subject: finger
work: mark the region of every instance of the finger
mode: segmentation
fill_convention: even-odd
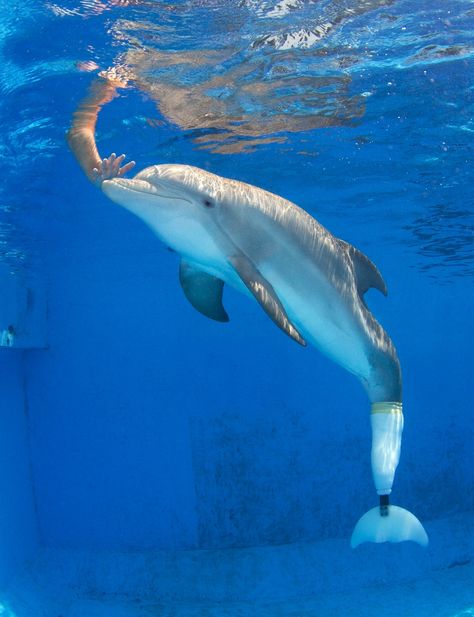
[[[122,155],[114,159],[113,164],[113,168],[115,172],[119,172],[118,171],[125,157],[125,155]]]
[[[112,162],[116,159],[116,154],[114,153],[112,153],[109,158],[109,161]]]
[[[119,175],[122,176],[132,169],[135,165],[136,164],[135,161],[131,161],[128,163],[119,170]]]

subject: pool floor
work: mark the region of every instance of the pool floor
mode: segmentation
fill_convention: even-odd
[[[0,613],[1,617],[260,617],[342,617],[348,615],[359,617],[474,617],[474,513],[465,513],[426,523],[431,545],[426,550],[410,543],[399,545],[365,545],[352,552],[345,538],[305,544],[221,550],[165,551],[133,551],[121,552],[44,548],[23,570],[0,595]]]

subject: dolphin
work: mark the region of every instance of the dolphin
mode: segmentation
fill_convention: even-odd
[[[255,299],[271,320],[288,336],[303,347],[309,343],[359,378],[368,395],[371,405],[372,445],[371,464],[379,504],[359,519],[350,542],[353,548],[366,540],[375,542],[412,540],[425,547],[428,542],[427,534],[418,519],[405,509],[390,504],[389,499],[399,459],[403,424],[401,370],[395,347],[387,334],[368,309],[363,296],[371,287],[386,295],[387,289],[379,270],[364,254],[350,244],[334,236],[307,212],[284,198],[246,183],[222,177],[188,165],[167,164],[148,167],[131,179],[120,177],[103,180],[101,187],[105,195],[137,216],[169,247],[181,256],[179,275],[184,294],[193,307],[210,319],[226,323],[229,318],[222,301],[224,283]]]

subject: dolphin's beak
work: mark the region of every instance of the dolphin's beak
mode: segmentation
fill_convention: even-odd
[[[114,178],[114,179],[103,181],[101,187],[103,192],[111,199],[115,201],[119,201],[119,198],[124,197],[133,193],[142,193],[154,195],[159,195],[159,193],[155,186],[145,180],[135,179]]]

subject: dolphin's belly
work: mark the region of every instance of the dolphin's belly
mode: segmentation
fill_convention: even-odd
[[[351,372],[363,378],[369,376],[370,368],[367,356],[368,342],[362,325],[358,316],[347,302],[318,269],[301,257],[297,260],[288,258],[259,264],[260,273],[269,281],[283,305],[291,321],[306,340],[326,355]],[[239,292],[251,296],[249,291],[227,260],[224,254],[217,261],[200,264],[203,270],[220,278]]]
[[[283,276],[286,270],[281,264],[276,267],[269,264],[262,268],[264,276],[270,281],[282,303],[291,321],[306,340],[326,355],[351,372],[363,378],[370,374],[370,365],[367,356],[368,342],[359,316],[340,293],[317,268],[307,264],[302,261],[298,270],[292,269],[291,276]]]

